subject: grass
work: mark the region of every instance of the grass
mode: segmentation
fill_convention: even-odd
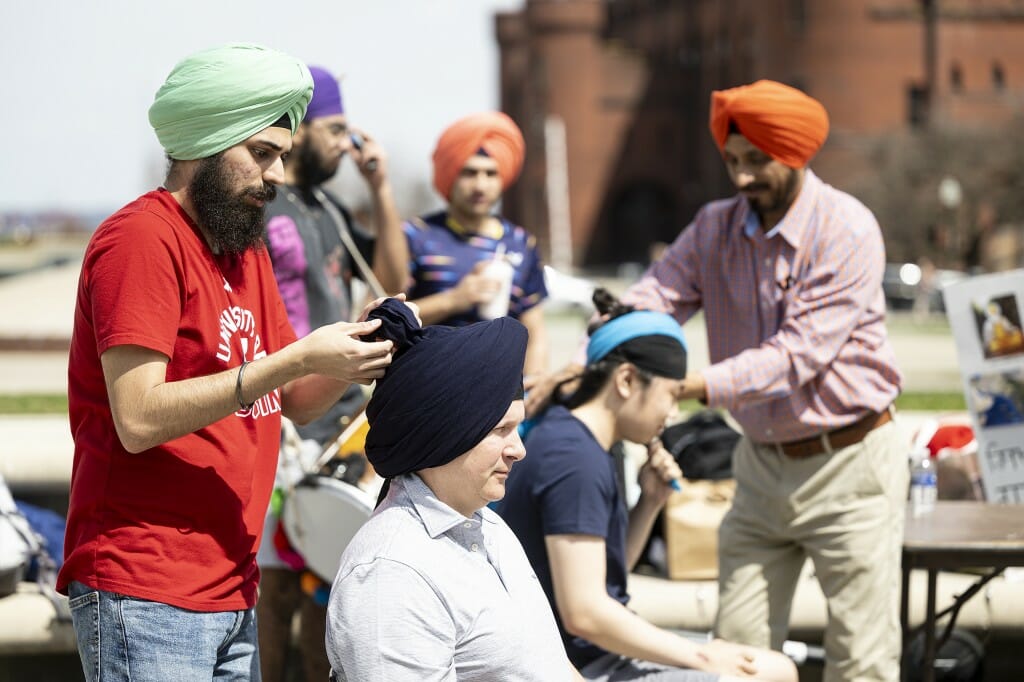
[[[18,394],[10,395],[0,394],[0,414],[67,414],[67,395],[62,394]]]
[[[959,392],[905,392],[896,399],[896,409],[912,411],[961,411],[966,410],[966,404],[963,394]]]
[[[921,319],[916,319],[912,314],[900,311],[896,313],[889,311],[886,318],[886,325],[890,334],[911,333],[941,336],[950,336],[952,332],[948,320],[944,314],[933,314]]]

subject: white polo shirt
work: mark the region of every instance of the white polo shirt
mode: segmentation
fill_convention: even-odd
[[[485,507],[468,519],[437,499],[416,474],[394,478],[388,496],[347,547],[329,599],[326,640],[328,657],[339,678],[350,682],[393,681],[569,680],[570,667],[548,602],[517,538],[500,517]]]

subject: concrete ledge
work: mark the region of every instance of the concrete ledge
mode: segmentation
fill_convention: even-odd
[[[16,593],[0,599],[0,656],[29,654],[34,655],[78,652],[75,633],[70,621],[58,621],[53,603],[32,583],[22,583]]]
[[[16,496],[19,492],[38,492],[67,491],[70,483],[74,447],[66,415],[19,415],[15,416],[0,416],[0,446],[5,454],[0,459],[0,472]]]
[[[711,631],[718,605],[717,581],[674,581],[664,578],[633,574],[629,577],[630,608],[651,622],[662,627],[702,631]],[[963,606],[957,620],[957,627],[989,633],[1000,638],[1024,640],[1024,581],[1010,580],[1001,576],[991,582]],[[808,563],[799,580],[790,620],[791,637],[820,642],[827,620],[826,602]],[[965,592],[980,576],[944,572],[939,574],[936,601],[939,611],[953,603],[954,596]],[[911,572],[910,599],[910,624],[914,626],[923,623],[927,590],[927,573],[921,569]]]

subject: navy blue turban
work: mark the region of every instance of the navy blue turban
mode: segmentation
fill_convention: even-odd
[[[395,342],[394,359],[383,377],[378,380],[366,412],[370,427],[366,442],[366,456],[379,475],[388,478],[446,464],[473,448],[499,423],[513,401],[522,397],[522,378],[528,334],[523,324],[507,317],[456,328],[440,326],[421,327],[408,307],[396,299],[389,299],[370,313],[368,319],[381,319],[382,325],[370,336]]]

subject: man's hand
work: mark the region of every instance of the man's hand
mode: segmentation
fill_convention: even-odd
[[[680,388],[678,395],[680,400],[697,400],[705,403],[707,399],[707,387],[706,382],[702,374],[698,373],[690,373],[684,379],[680,380]]]
[[[576,364],[572,364],[559,371],[544,374],[531,376],[524,380],[524,389],[527,393],[525,403],[526,415],[528,419],[544,411],[549,403],[552,395],[558,385],[573,378],[577,378],[582,372],[583,368]],[[575,390],[579,382],[573,382],[565,387],[570,392]]]
[[[387,179],[387,154],[381,145],[363,130],[354,128],[350,131],[361,139],[362,143],[359,148],[353,144],[350,154],[360,173],[373,189],[379,189]]]
[[[418,323],[422,326],[422,322],[419,312],[419,306],[413,302],[407,301],[405,293],[400,293],[394,296],[381,297],[373,300],[366,304],[361,312],[357,322],[364,322],[368,317],[369,313],[390,298],[403,302],[412,312]]]
[[[641,468],[639,474],[639,480],[642,496],[659,507],[666,503],[672,491],[669,483],[682,477],[682,472],[673,456],[664,447],[659,438],[654,438],[648,445],[648,459]]]
[[[465,311],[479,304],[488,302],[497,294],[501,283],[494,279],[483,275],[483,271],[489,261],[479,261],[468,274],[463,277],[451,291],[452,300],[454,305],[459,312]]]
[[[341,322],[320,327],[296,343],[302,343],[307,365],[312,372],[341,381],[366,385],[383,376],[392,359],[393,344],[390,340],[369,342],[360,341],[358,337],[375,332],[381,324],[380,319],[355,323]]]

